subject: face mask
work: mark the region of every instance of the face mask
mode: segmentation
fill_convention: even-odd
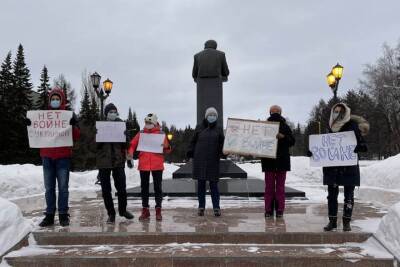
[[[209,115],[208,117],[207,115],[207,120],[209,123],[213,123],[217,121],[217,116],[215,115]]]
[[[145,124],[145,128],[150,130],[151,129],[155,128],[154,127],[154,125],[152,124]]]
[[[50,105],[53,109],[56,109],[60,107],[60,100],[51,100]]]
[[[335,120],[339,117],[340,113],[341,112],[334,112],[332,115],[333,120]]]
[[[118,117],[118,113],[114,112],[109,112],[107,115],[107,120],[113,121],[117,119]]]

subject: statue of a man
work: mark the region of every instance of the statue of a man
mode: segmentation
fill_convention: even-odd
[[[206,41],[204,50],[194,55],[194,62],[192,76],[197,85],[197,123],[199,124],[203,121],[205,112],[209,107],[213,107],[217,109],[219,115],[218,120],[218,124],[223,128],[223,90],[222,83],[227,81],[229,74],[229,69],[226,60],[225,53],[216,49],[217,47],[217,42],[213,40]]]

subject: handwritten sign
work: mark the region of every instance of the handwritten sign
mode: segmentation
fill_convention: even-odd
[[[277,144],[276,136],[279,131],[279,122],[258,121],[250,120],[228,118],[225,140],[223,150],[224,154],[252,155],[257,157],[276,158]]]
[[[165,134],[156,134],[140,133],[139,143],[138,146],[137,150],[139,151],[157,153],[163,153],[163,147],[165,138]]]
[[[73,145],[72,131],[72,127],[70,124],[70,120],[73,114],[72,111],[56,110],[38,110],[34,111],[27,111],[27,118],[31,120],[31,125],[27,127],[28,132],[29,144],[31,148],[65,147],[69,147]]]
[[[117,121],[96,121],[96,127],[97,131],[96,138],[96,142],[100,143],[105,142],[109,142],[122,143],[126,142],[126,137],[125,133],[126,129],[126,124],[125,122]]]
[[[310,159],[310,165],[314,167],[348,166],[358,165],[358,158],[357,153],[354,153],[354,150],[357,144],[357,141],[353,131],[349,131],[347,132],[342,132],[318,135],[310,135],[309,140],[309,149],[312,153],[312,157]]]

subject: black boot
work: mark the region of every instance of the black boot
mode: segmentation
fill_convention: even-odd
[[[59,214],[59,219],[60,225],[64,227],[69,225],[70,223],[69,216],[71,215],[67,214]]]
[[[343,230],[344,232],[348,232],[352,230],[350,224],[351,219],[349,218],[347,218],[343,217]]]
[[[109,216],[106,223],[109,224],[114,224],[115,222],[115,214],[111,214],[113,215],[109,215]]]
[[[216,217],[220,217],[221,215],[221,210],[218,208],[216,208],[212,211],[214,211],[214,216]]]
[[[122,217],[125,217],[127,219],[133,219],[134,217],[135,216],[128,211],[125,211],[125,212],[118,214]]]
[[[331,231],[337,228],[337,217],[329,217],[329,223],[324,227],[324,231]]]
[[[198,216],[202,217],[203,215],[204,217],[205,211],[205,209],[203,208],[198,208],[198,214],[197,212]]]
[[[39,225],[41,227],[46,227],[54,225],[54,214],[45,214],[45,217]]]

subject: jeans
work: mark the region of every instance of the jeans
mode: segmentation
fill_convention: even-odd
[[[155,171],[151,171],[151,172],[153,179],[154,192],[155,196],[156,208],[161,208],[162,204],[163,195],[162,190],[162,175],[163,171],[162,170],[159,170]],[[142,207],[145,208],[149,208],[149,189],[150,171],[140,171],[141,185]]]
[[[328,185],[328,213],[329,217],[337,217],[338,209],[338,202],[339,186],[337,185]],[[344,198],[343,217],[350,220],[352,216],[352,214],[354,203],[354,192],[355,186],[344,186]]]
[[[209,181],[209,183],[213,207],[215,209],[220,209],[220,205],[219,204],[220,200],[220,196],[219,192],[218,183],[217,181]],[[206,200],[206,180],[198,180],[198,196],[199,208],[205,208]]]
[[[115,211],[113,199],[112,195],[111,182],[111,172],[114,180],[114,185],[116,189],[118,198],[118,209],[120,216],[126,212],[127,203],[126,182],[126,177],[124,167],[120,167],[118,168],[109,168],[99,169],[99,177],[101,182],[102,194],[104,202],[108,215],[115,215]]]
[[[269,171],[265,173],[265,191],[264,195],[265,207],[265,212],[269,213],[273,212],[272,208],[275,200],[275,208],[277,212],[284,212],[285,206],[285,189],[286,171],[282,171],[270,172]]]
[[[70,158],[53,159],[46,157],[42,158],[44,178],[45,192],[45,196],[47,208],[46,209],[46,214],[55,214],[56,210],[56,190],[55,192],[56,183],[57,181],[58,187],[58,210],[59,214],[68,214],[68,205],[69,193],[68,189],[69,185]]]

